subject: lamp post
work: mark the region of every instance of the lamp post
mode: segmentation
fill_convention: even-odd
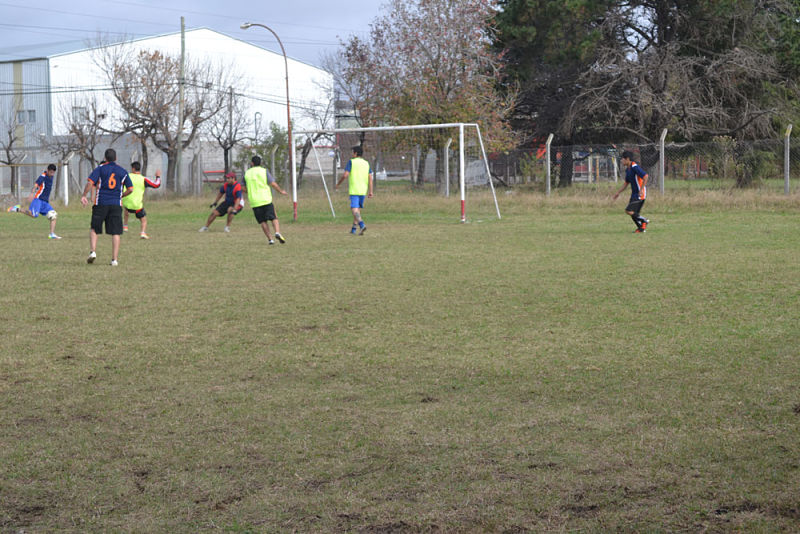
[[[277,33],[269,27],[263,24],[246,22],[240,25],[241,29],[245,30],[253,26],[259,26],[271,32],[279,43],[283,56],[285,64],[286,98],[287,122],[288,145],[290,173],[294,168],[294,154],[291,119],[290,112],[289,87],[288,68],[288,61],[284,47]],[[293,220],[297,219],[296,185],[293,182]]]

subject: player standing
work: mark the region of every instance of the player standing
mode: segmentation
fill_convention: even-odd
[[[140,174],[141,166],[140,162],[134,162],[130,164],[133,170],[129,175],[133,186],[132,192],[123,198],[122,203],[124,209],[123,232],[128,230],[128,219],[130,213],[134,213],[136,218],[140,220],[141,224],[140,239],[150,239],[146,232],[147,224],[146,212],[143,206],[143,199],[146,188],[157,188],[161,186],[160,174],[160,170],[156,171],[155,182]]]
[[[97,190],[92,210],[90,237],[90,243],[91,251],[87,259],[87,263],[92,264],[96,258],[96,249],[98,234],[102,233],[104,224],[106,233],[112,236],[112,253],[111,266],[117,266],[121,235],[123,231],[122,208],[122,198],[131,193],[133,185],[127,171],[123,168],[116,164],[116,151],[110,148],[105,151],[105,162],[93,170],[89,177],[81,198],[82,205],[87,206],[89,202],[86,196],[94,186]]]
[[[49,203],[49,197],[52,190],[53,180],[57,167],[53,164],[49,164],[47,168],[37,179],[29,197],[28,196],[29,208],[22,211],[20,205],[14,205],[6,211],[11,212],[16,212],[24,214],[36,219],[40,214],[44,214],[50,220],[50,232],[48,236],[49,239],[61,239],[61,237],[55,234],[55,229],[57,217],[57,213]]]
[[[243,209],[244,205],[242,190],[242,185],[236,181],[236,173],[230,172],[225,175],[225,182],[220,188],[216,198],[210,207],[214,208],[209,216],[205,225],[199,229],[199,232],[206,232],[214,220],[219,216],[227,215],[226,225],[224,229],[225,232],[230,232],[230,225],[234,217]],[[218,202],[224,195],[225,199],[218,207]]]
[[[363,147],[359,145],[352,148],[352,157],[348,162],[342,176],[336,184],[334,189],[337,189],[344,180],[349,178],[349,185],[350,205],[353,216],[353,225],[350,232],[352,234],[356,234],[358,226],[360,229],[359,235],[363,235],[366,230],[366,226],[362,218],[361,214],[364,204],[365,195],[372,199],[373,195],[373,173],[368,162],[362,158],[363,152]]]
[[[621,162],[627,167],[626,171],[625,182],[621,189],[613,195],[615,201],[625,188],[630,184],[631,188],[631,197],[625,211],[632,219],[637,227],[634,233],[645,233],[649,220],[641,216],[640,212],[646,200],[646,186],[649,175],[633,160],[634,156],[632,152],[628,151],[623,151],[621,158]]]

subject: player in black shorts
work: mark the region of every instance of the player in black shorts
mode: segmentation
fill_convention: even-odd
[[[217,217],[227,215],[227,221],[224,229],[225,233],[230,231],[230,225],[235,215],[243,209],[244,205],[241,184],[236,181],[236,173],[230,172],[225,175],[225,182],[220,188],[216,198],[210,207],[213,208],[208,218],[206,224],[198,231],[203,232],[208,231],[209,227]],[[224,195],[225,199],[219,206],[218,203]]]

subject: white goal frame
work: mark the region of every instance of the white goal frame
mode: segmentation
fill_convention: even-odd
[[[458,128],[459,136],[459,186],[461,209],[461,222],[466,223],[466,164],[464,134],[466,128],[475,128],[480,148],[480,153],[485,165],[488,184],[492,193],[497,219],[501,218],[499,207],[486,152],[479,125],[475,123],[446,123],[444,124],[435,124],[392,126],[332,129],[306,130],[294,132],[291,147],[297,147],[296,141],[314,134],[330,134],[368,132],[414,130],[453,128]],[[297,158],[292,158],[295,163],[291,168],[292,184],[293,218],[297,221],[297,173],[296,162]],[[312,143],[312,148],[320,171],[325,192],[334,218],[335,214],[328,189],[325,183],[325,175],[319,162],[319,158]]]

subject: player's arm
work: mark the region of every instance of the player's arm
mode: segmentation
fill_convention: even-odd
[[[623,185],[613,196],[614,199],[618,198],[619,195],[627,188],[628,184],[626,181]]]
[[[223,197],[224,194],[221,190],[217,195],[215,199],[209,207],[213,208],[216,207],[220,199]]]
[[[369,181],[368,184],[368,197],[371,198],[373,197],[373,186],[374,174],[370,168],[370,170],[368,176]]]
[[[280,194],[285,195],[289,194],[281,188],[277,182],[278,181],[271,181],[270,186],[277,190]]]
[[[345,170],[342,175],[338,182],[335,185],[335,189],[338,189],[339,185],[346,180],[349,176],[349,171]]]
[[[637,167],[637,174],[641,177],[643,186],[646,186],[647,183],[650,175],[640,168],[642,167]]]
[[[132,182],[128,176],[126,175],[123,181],[123,185],[122,186],[124,189],[121,198],[123,198],[133,193],[133,186]]]
[[[95,182],[90,177],[87,182],[81,197],[81,202],[83,206],[87,206],[89,202],[87,196],[92,189],[95,185]]]
[[[27,200],[27,203],[30,204],[33,200],[35,198],[36,194],[39,189],[39,185],[38,182],[37,182],[32,189],[30,194]]]
[[[149,187],[152,188],[159,188],[161,185],[161,177],[160,170],[157,170],[155,176],[155,181],[152,181],[146,177],[145,177],[144,181],[145,185],[145,188]]]

